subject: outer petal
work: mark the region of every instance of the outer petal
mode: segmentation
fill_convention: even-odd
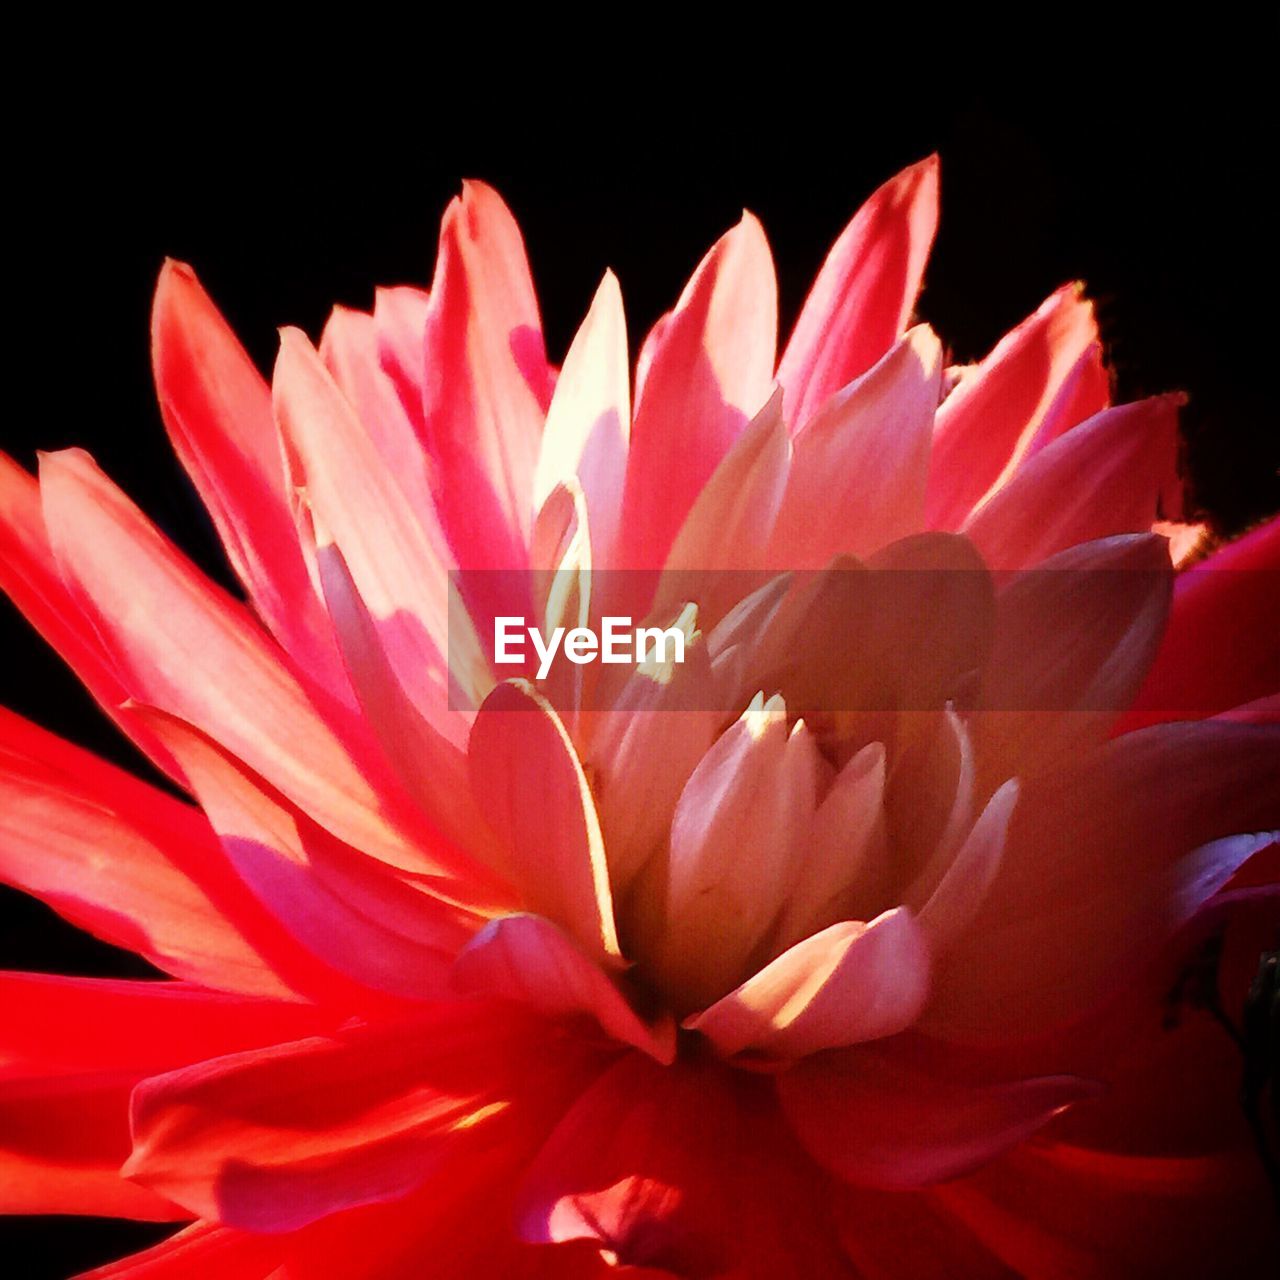
[[[1179,576],[1168,627],[1150,673],[1123,725],[1128,728],[1163,720],[1220,712],[1280,692],[1280,543],[1280,520],[1278,516]]]
[[[136,743],[161,769],[172,774],[176,768],[158,743],[145,737],[144,726],[123,724],[118,714],[118,705],[128,697],[128,690],[103,642],[80,610],[64,582],[46,531],[37,479],[0,452],[0,587],[39,633],[67,663],[103,709],[127,733],[134,734]]]
[[[830,399],[796,435],[786,490],[769,545],[768,563],[780,569],[819,569],[838,554],[866,555],[920,528],[934,416],[941,394],[942,352],[934,333],[923,325],[911,331],[862,377]]]
[[[463,569],[522,569],[533,513],[533,479],[550,385],[536,300],[519,230],[499,196],[483,183],[468,182],[445,212],[426,322],[423,397],[424,441],[437,468],[441,521]]]
[[[901,334],[911,314],[936,228],[939,158],[930,156],[884,184],[869,198],[837,240],[816,279],[778,366],[778,381],[786,391],[786,416],[793,429],[801,428],[830,396],[865,372],[885,354]]]
[[[165,971],[216,989],[297,1000],[300,987],[273,933],[276,929],[228,867],[205,818],[198,812],[0,708],[0,879],[44,899],[65,917],[107,941],[138,952]]]
[[[1051,1280],[1117,1280],[1265,1274],[1280,1245],[1280,1234],[1256,1160],[1147,1158],[1122,1157],[1078,1150],[1065,1145],[1043,1144],[1029,1146],[973,1177],[936,1190],[937,1201],[1014,1271]]]
[[[1026,453],[1045,416],[1078,361],[1097,338],[1092,305],[1082,299],[1077,286],[1067,285],[1057,291],[1027,320],[1003,338],[978,367],[964,377],[939,410],[932,454],[926,509],[929,527],[957,529],[986,495],[1006,480]]]
[[[773,1058],[796,1059],[824,1050],[889,1036],[910,1026],[923,1006],[928,992],[929,960],[924,938],[910,913],[898,907],[868,923],[846,922],[834,925],[793,946],[736,989],[703,1012],[685,1020],[684,1027],[702,1032],[726,1057],[747,1051]]]
[[[619,955],[607,866],[594,802],[574,748],[552,707],[525,681],[499,684],[478,713],[470,740],[469,763],[473,795],[506,849],[511,877],[529,908],[562,924],[596,960]]]
[[[409,998],[438,997],[445,989],[448,964],[480,922],[477,917],[407,885],[385,866],[340,843],[270,789],[245,766],[189,726],[153,711],[142,710],[181,763],[239,875],[301,944],[335,971],[378,991]]]
[[[282,1036],[307,1034],[325,1025],[329,1016],[301,1006],[227,996],[171,983],[118,982],[27,974],[0,974],[0,1210],[12,1213],[84,1213],[165,1221],[186,1216],[172,1203],[119,1177],[119,1168],[129,1153],[128,1100],[132,1087],[143,1075],[214,1055],[272,1042]]]
[[[653,333],[641,357],[616,568],[655,568],[661,565],[681,524],[700,491],[743,428],[767,400],[772,379],[776,339],[776,282],[770,253],[758,220],[745,213],[742,221],[718,241],[701,264],[674,309]]]
[[[158,399],[172,444],[210,512],[230,560],[261,619],[304,670],[336,692],[343,688],[342,672],[330,628],[308,576],[294,527],[267,385],[188,266],[169,260],[161,271],[152,312],[152,354]]]
[[[1079,543],[1125,533],[1146,532],[1155,520],[1162,492],[1167,492],[1174,479],[1177,450],[1177,412],[1183,397],[1169,394],[1106,410],[1029,458],[1005,485],[966,521],[964,529],[993,567],[1007,570],[1035,565],[1051,555]]]
[[[943,1181],[975,1168],[1031,1136],[1063,1108],[1097,1091],[1088,1082],[1070,1077],[1048,1077],[982,1085],[962,1084],[913,1066],[903,1054],[858,1048],[806,1060],[778,1078],[779,1095],[788,1117],[806,1148],[823,1166],[854,1183],[887,1189],[906,1189]]]
[[[517,1001],[548,1015],[587,1014],[598,1022],[602,1030],[617,1040],[640,1049],[668,1065],[675,1057],[674,1024],[669,1022],[651,1029],[639,1018],[617,986],[563,931],[546,919],[531,915],[512,915],[493,920],[468,944],[455,961],[452,972],[454,988],[463,993],[486,995]]]
[[[840,1257],[822,1212],[822,1189],[811,1166],[795,1151],[762,1080],[705,1064],[678,1063],[666,1069],[637,1053],[616,1062],[575,1104],[530,1167],[516,1200],[517,1229],[525,1240],[548,1243],[585,1240],[610,1251],[624,1265],[666,1268],[679,1276],[731,1276],[738,1280],[807,1280],[812,1277],[848,1278],[850,1273]]]
[[[220,1227],[211,1223],[196,1223],[153,1248],[111,1264],[81,1274],[76,1280],[270,1280],[285,1255],[285,1246],[279,1239]]]
[[[452,1150],[483,1150],[519,1124],[519,1097],[572,1091],[581,1085],[572,1049],[526,1017],[485,1004],[443,1007],[419,1020],[361,1027],[263,1050],[235,1054],[147,1080],[135,1090],[132,1107],[134,1150],[124,1172],[207,1218],[254,1231],[285,1232],[339,1209],[395,1199],[422,1183]]]
[[[131,695],[201,726],[337,833],[370,852],[421,867],[423,856],[409,848],[382,811],[383,802],[357,769],[304,690],[245,611],[201,576],[82,452],[70,451],[43,458],[41,491],[51,542],[73,595],[108,648]]]
[[[1074,766],[1027,782],[1015,813],[1001,866],[980,910],[944,958],[926,1024],[952,1038],[989,1043],[1023,1039],[1062,1025],[1097,1005],[1127,974],[1135,973],[1253,852],[1276,837],[1267,834],[1233,837],[1226,833],[1280,827],[1280,729],[1218,722],[1157,726],[1118,738]]]

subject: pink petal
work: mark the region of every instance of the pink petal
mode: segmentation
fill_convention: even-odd
[[[344,685],[331,631],[310,581],[297,542],[267,385],[188,266],[169,260],[161,271],[152,312],[152,352],[158,400],[174,448],[209,510],[229,558],[259,616],[293,658],[316,679],[338,692]]]
[[[802,427],[829,397],[871,368],[894,345],[910,318],[936,228],[939,160],[932,155],[886,182],[867,200],[833,246],[811,290],[778,366],[778,382],[786,389],[786,417],[794,430]]]
[[[570,477],[576,478],[585,496],[596,562],[607,566],[616,535],[625,478],[631,423],[630,372],[625,318],[618,283],[613,273],[607,271],[565,359],[550,405],[534,479],[533,502],[539,509],[553,488]]]
[[[802,722],[789,730],[785,707],[778,696],[766,703],[759,695],[748,710],[711,747],[686,784],[672,818],[666,889],[666,933],[656,967],[660,982],[684,1011],[703,1007],[733,988],[743,977],[743,967],[770,925],[795,876],[816,803],[818,759],[813,739]]]
[[[904,1055],[873,1048],[857,1048],[805,1060],[777,1078],[783,1108],[805,1147],[825,1168],[855,1184],[885,1189],[909,1189],[944,1181],[977,1167],[1030,1137],[1065,1107],[1097,1092],[1090,1083],[1067,1075],[973,1085],[932,1074],[910,1063]]]
[[[928,527],[959,529],[975,507],[1013,473],[1078,360],[1098,338],[1091,304],[1081,298],[1077,285],[1067,285],[1058,290],[1028,319],[1004,337],[976,368],[965,375],[938,412],[926,505]]]
[[[734,441],[769,397],[776,343],[776,284],[771,254],[758,220],[745,213],[741,222],[718,241],[699,266],[675,308],[654,331],[641,356],[616,566],[635,569],[660,567],[693,502]]]
[[[485,184],[467,181],[444,215],[426,322],[423,397],[424,441],[437,470],[441,521],[462,568],[515,570],[523,567],[533,512],[533,479],[541,438],[549,383],[538,308],[519,230],[500,196]]]
[[[420,868],[423,856],[408,846],[381,810],[384,804],[355,766],[277,650],[243,608],[206,580],[80,451],[68,451],[43,458],[41,490],[51,542],[73,598],[88,617],[113,659],[128,694],[200,726],[333,831],[364,850]],[[287,738],[280,736],[280,725],[290,726]]]
[[[46,530],[37,479],[0,452],[0,589],[77,675],[101,707],[126,734],[135,735],[135,743],[163,771],[177,777],[176,767],[157,741],[146,738],[144,726],[124,722],[118,714],[118,707],[129,695],[109,653],[67,589],[52,550]]]
[[[797,433],[785,494],[769,546],[768,563],[786,569],[820,569],[837,554],[866,555],[920,528],[934,416],[941,394],[941,347],[931,330],[922,326],[912,330],[861,378],[831,398]],[[857,520],[847,517],[855,509]]]
[[[408,286],[376,288],[373,315],[376,332],[378,363],[395,388],[406,416],[420,436],[425,429],[423,400],[425,372],[423,348],[430,310],[430,296],[426,290]]]
[[[284,329],[273,381],[274,402],[294,486],[305,490],[307,505],[326,534],[337,546],[374,621],[389,663],[406,689],[420,690],[416,699],[424,711],[438,716],[448,701],[449,570],[453,565],[429,511],[413,510],[388,459],[379,455],[372,437],[326,371],[306,337],[296,330]]]
[[[804,853],[775,934],[775,946],[786,947],[843,920],[857,919],[855,909],[867,900],[867,880],[879,870],[874,864],[887,854],[883,807],[886,770],[884,745],[875,741],[857,753],[841,770],[815,812]]]
[[[683,1025],[706,1036],[721,1054],[729,1057],[744,1051],[780,1059],[796,1059],[824,1050],[889,1036],[912,1025],[928,994],[929,960],[923,936],[910,913],[898,907],[869,922],[838,922],[797,944],[703,1012],[686,1019]]]
[[[67,919],[115,945],[134,950],[165,971],[215,989],[297,1000],[299,976],[280,954],[274,923],[259,909],[222,856],[204,815],[0,708],[0,879],[44,900]]]
[[[270,790],[248,768],[184,723],[151,709],[138,708],[178,758],[222,842],[224,851],[248,886],[303,946],[339,973],[363,985],[401,998],[420,999],[440,996],[446,988],[448,965],[480,923],[475,917],[397,879],[387,867],[343,845]]]
[[[1103,411],[1025,461],[1012,478],[966,521],[964,528],[991,566],[1008,570],[1035,565],[1054,553],[1083,542],[1121,534],[1148,531],[1156,516],[1161,494],[1167,492],[1174,479],[1177,448],[1177,410],[1183,398],[1169,394]]]
[[[453,965],[453,985],[461,994],[494,996],[519,1002],[547,1015],[586,1014],[596,1020],[605,1033],[624,1044],[638,1048],[668,1065],[675,1057],[674,1023],[669,1022],[650,1028],[638,1017],[618,988],[593,960],[552,922],[534,915],[511,915],[492,920],[462,951]]]
[[[472,790],[479,805],[504,847],[512,881],[520,891],[526,907],[557,922],[572,934],[594,960],[619,955],[606,861],[594,802],[576,752],[553,708],[525,681],[500,683],[478,712],[470,739],[469,761]]]
[[[789,445],[782,413],[781,392],[777,392],[734,442],[696,498],[675,539],[665,565],[666,576],[660,582],[654,610],[666,613],[690,595],[690,578],[700,589],[698,597],[699,614],[704,626],[711,626],[736,603],[742,592],[736,571],[760,568],[765,564],[769,536],[786,486]]]
[[[1103,363],[1100,343],[1093,343],[1084,353],[1064,380],[1060,390],[1046,413],[1027,450],[1028,458],[1074,427],[1110,407],[1110,389],[1108,373]]]

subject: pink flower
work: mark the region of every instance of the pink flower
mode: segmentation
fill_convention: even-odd
[[[191,1222],[163,1245],[93,1275],[243,1280],[431,1276],[1106,1276],[1234,1274],[1277,1243],[1264,1172],[1236,1099],[1240,1057],[1208,1015],[1186,1007],[1171,1030],[1166,1000],[1202,939],[1221,934],[1223,998],[1239,1007],[1275,916],[1280,779],[1280,521],[1175,576],[1167,541],[1151,525],[1176,513],[1176,395],[1112,407],[1091,306],[1074,286],[1059,290],[976,366],[949,370],[938,337],[910,321],[935,226],[938,170],[928,159],[877,190],[834,245],[779,359],[773,266],[761,226],[748,215],[718,242],[641,348],[633,386],[619,284],[607,275],[560,369],[548,364],[520,233],[495,192],[471,183],[445,213],[432,289],[380,289],[372,315],[336,308],[318,346],[288,329],[268,387],[186,266],[167,264],[157,290],[152,336],[157,389],[172,443],[210,511],[248,602],[213,586],[78,449],[42,457],[39,481],[5,458],[0,473],[0,583],[130,738],[196,802],[178,801],[7,712],[0,719],[0,877],[173,976],[159,983],[0,975],[0,1202],[9,1210]],[[501,681],[485,645],[495,616],[597,618],[639,579],[607,570],[667,570],[640,605],[684,632],[686,661],[629,669],[604,704],[596,674]],[[701,599],[680,594],[688,570],[705,572]]]

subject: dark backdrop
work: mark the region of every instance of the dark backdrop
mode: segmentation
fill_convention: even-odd
[[[1226,15],[1212,27],[1162,28],[1117,45],[1101,30],[1043,31],[996,76],[958,52],[941,78],[896,41],[810,62],[788,55],[729,70],[692,61],[646,75],[597,61],[511,89],[502,71],[480,59],[441,81],[441,50],[418,82],[397,71],[354,89],[341,63],[298,89],[279,85],[269,61],[197,71],[184,50],[128,69],[86,53],[66,75],[58,114],[29,101],[10,148],[6,282],[10,405],[0,422],[0,445],[31,466],[35,449],[80,444],[214,575],[229,580],[208,525],[167,448],[151,393],[147,343],[149,294],[164,254],[191,261],[262,367],[271,366],[277,324],[297,323],[316,335],[332,301],[367,307],[373,284],[429,280],[438,215],[464,175],[487,178],[507,197],[525,231],[553,358],[561,356],[604,268],[612,265],[621,279],[634,341],[673,300],[702,252],[747,206],[763,219],[779,266],[784,327],[829,244],[862,198],[895,170],[937,148],[943,158],[942,225],[920,309],[965,360],[977,357],[1066,278],[1083,278],[1098,308],[1122,398],[1181,387],[1192,394],[1185,421],[1188,468],[1203,509],[1228,533],[1280,507],[1274,361],[1276,112],[1265,80],[1273,32]],[[0,701],[136,768],[143,768],[7,603],[0,603]],[[24,896],[0,889],[0,967],[149,977],[149,966],[84,936]],[[5,1223],[21,1277],[62,1277],[164,1234],[160,1229],[83,1220]],[[1067,68],[1043,64],[1046,49],[1074,40]],[[941,29],[916,33],[946,62],[949,33]]]

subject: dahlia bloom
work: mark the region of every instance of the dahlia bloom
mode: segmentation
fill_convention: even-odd
[[[0,583],[130,739],[191,799],[176,799],[8,712],[0,713],[0,877],[171,975],[154,983],[0,974],[0,1201],[7,1212],[96,1214],[183,1224],[157,1248],[91,1273],[98,1277],[383,1280],[393,1277],[1030,1277],[1247,1274],[1277,1242],[1266,1177],[1238,1095],[1239,1052],[1187,992],[1189,959],[1216,938],[1222,1006],[1238,1011],[1276,919],[1276,827],[1280,826],[1280,521],[1179,572],[1157,520],[1177,519],[1177,395],[1112,406],[1091,305],[1073,285],[1059,290],[973,367],[949,368],[939,338],[911,319],[936,224],[938,170],[929,159],[877,190],[833,246],[779,358],[774,270],[761,226],[748,214],[716,244],[640,349],[633,382],[618,282],[607,274],[560,368],[548,363],[520,232],[493,190],[470,183],[445,212],[432,288],[380,289],[371,314],[336,308],[317,346],[288,328],[268,386],[185,265],[164,266],[152,315],[155,382],[171,442],[213,518],[245,600],[212,585],[79,449],[0,467]],[[508,679],[485,646],[498,616],[600,618],[617,571],[648,571],[641,612],[682,630],[686,659],[625,669],[605,703],[590,668]],[[705,570],[703,599],[680,591]]]

